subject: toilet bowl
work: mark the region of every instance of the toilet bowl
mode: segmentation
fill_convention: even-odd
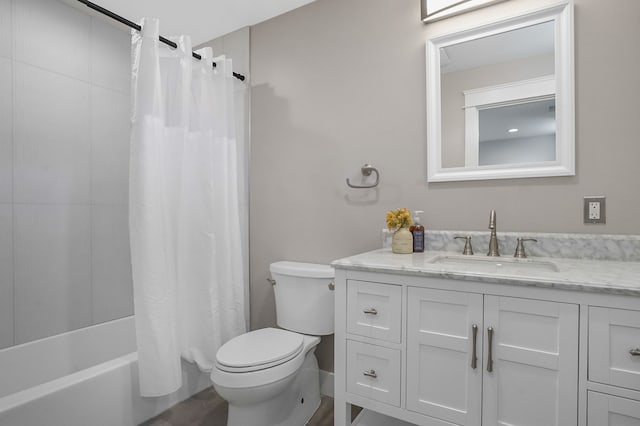
[[[280,328],[267,328],[252,331],[231,339],[218,350],[214,367],[210,375],[216,392],[229,403],[228,426],[300,426],[306,424],[320,404],[319,372],[315,349],[320,341],[319,335],[333,334],[333,269],[326,265],[321,265],[291,262],[278,262],[271,265],[271,277],[275,280],[274,289],[277,321]]]

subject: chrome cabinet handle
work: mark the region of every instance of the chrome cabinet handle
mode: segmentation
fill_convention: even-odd
[[[363,313],[367,314],[376,315],[378,314],[377,310],[374,308],[365,308],[363,311]]]
[[[640,356],[640,348],[636,348],[634,349],[630,349],[629,352],[632,356]]]
[[[377,378],[377,374],[374,369],[370,369],[363,372],[363,375],[372,378]]]
[[[487,372],[492,372],[493,370],[493,364],[492,343],[494,330],[493,327],[488,327],[487,331],[488,339],[488,353],[487,368]]]
[[[475,324],[472,325],[472,329],[473,337],[472,336],[473,344],[472,353],[471,368],[476,370],[477,366],[477,338],[478,326]]]

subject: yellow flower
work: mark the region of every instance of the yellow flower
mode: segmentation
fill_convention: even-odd
[[[411,213],[409,209],[403,208],[398,209],[389,211],[386,215],[386,221],[388,229],[391,230],[398,228],[407,227],[412,224]]]

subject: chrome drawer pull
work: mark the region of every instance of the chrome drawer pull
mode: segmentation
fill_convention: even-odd
[[[630,349],[629,352],[632,356],[640,356],[640,348],[636,348],[634,349]]]
[[[362,311],[366,314],[377,315],[378,313],[376,309],[374,308],[366,308]]]
[[[377,378],[377,374],[374,369],[369,369],[371,370],[365,371],[364,370],[363,375],[373,378]]]

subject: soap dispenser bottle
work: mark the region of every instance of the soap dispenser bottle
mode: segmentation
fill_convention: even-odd
[[[413,242],[413,252],[424,252],[424,248],[425,236],[424,227],[421,223],[420,213],[421,214],[425,212],[416,209],[414,220],[414,226],[412,226]]]

